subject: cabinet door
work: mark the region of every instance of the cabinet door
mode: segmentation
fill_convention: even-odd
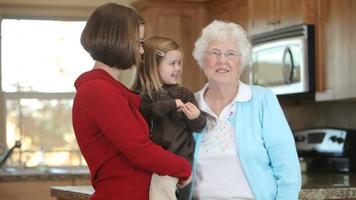
[[[273,30],[290,26],[304,23],[313,24],[316,22],[317,15],[316,8],[316,0],[249,0],[248,2],[250,22],[249,25],[249,31],[250,35],[253,35]]]
[[[276,9],[275,0],[249,0],[248,2],[249,14],[249,29],[248,31],[250,35],[254,35],[265,32],[270,31],[271,31],[275,28],[273,26],[275,17],[274,13],[275,7]]]
[[[275,12],[276,19],[274,20],[275,24],[275,28],[281,28],[303,23],[303,16],[304,12],[303,11],[303,7],[304,3],[303,0],[276,0],[276,14]]]
[[[356,81],[355,77],[356,73],[356,25],[355,21],[356,15],[356,1],[352,0],[320,0],[320,18],[318,36],[319,69],[317,75],[317,81],[325,84],[318,87],[324,90],[316,93],[316,100],[319,101],[356,98]]]
[[[0,199],[5,200],[52,200],[55,198],[51,198],[50,191],[50,187],[53,186],[59,186],[70,185],[73,183],[69,180],[44,181],[38,180],[39,181],[33,180],[35,181],[16,181],[4,182],[0,182]]]
[[[234,22],[240,25],[247,31],[248,29],[248,0],[220,0],[218,1],[208,1],[207,4],[207,11],[209,14],[209,21],[212,21],[216,19],[225,21],[229,21]]]

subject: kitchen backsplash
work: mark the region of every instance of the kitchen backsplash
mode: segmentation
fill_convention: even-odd
[[[356,129],[356,101],[338,101],[328,102],[296,101],[292,102],[288,101],[280,100],[283,110],[290,125],[292,130],[296,130],[300,129],[316,127],[330,127],[341,128]]]

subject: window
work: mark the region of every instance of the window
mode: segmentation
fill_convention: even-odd
[[[21,150],[15,152],[7,162],[7,166],[22,166],[31,167],[43,164],[50,166],[76,166],[85,164],[77,145],[71,122],[71,110],[75,89],[73,85],[76,78],[83,72],[91,69],[94,62],[80,44],[80,35],[85,25],[85,21],[30,20],[26,19],[2,19],[1,24],[1,63],[0,78],[1,90],[0,101],[2,109],[1,116],[1,131],[6,133],[0,137],[5,138],[6,146],[10,148],[14,145],[16,140],[20,140],[22,144]]]

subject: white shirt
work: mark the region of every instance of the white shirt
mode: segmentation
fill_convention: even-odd
[[[200,91],[197,94],[197,100],[201,109],[213,117],[213,119],[208,118],[207,126],[205,130],[204,130],[202,142],[200,146],[198,158],[196,161],[197,166],[196,171],[196,177],[193,195],[193,199],[206,200],[231,200],[254,199],[254,196],[244,174],[237,151],[236,137],[235,130],[229,119],[229,118],[235,114],[235,106],[237,101],[245,101],[251,98],[251,92],[246,85],[241,82],[240,81],[238,93],[232,102],[223,109],[219,117],[212,112],[204,99],[204,94],[208,87],[207,85]]]

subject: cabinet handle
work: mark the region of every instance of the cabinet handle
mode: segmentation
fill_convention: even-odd
[[[275,23],[272,19],[271,21],[269,21],[268,20],[267,25],[275,25]]]
[[[281,23],[281,20],[270,20],[272,21],[268,21],[267,24],[270,25],[276,25]]]

